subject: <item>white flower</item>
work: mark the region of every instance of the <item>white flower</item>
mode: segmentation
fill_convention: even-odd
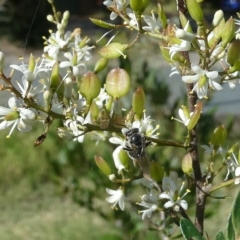
[[[192,75],[182,76],[182,80],[186,83],[196,83],[193,89],[194,92],[195,90],[197,94],[200,99],[204,98],[203,97],[207,98],[207,93],[209,85],[213,90],[217,90],[218,91],[222,90],[222,86],[214,80],[218,78],[219,76],[217,71],[209,71],[201,69],[199,66],[192,64],[191,67],[193,73],[195,73],[195,75]]]
[[[224,180],[226,181],[227,180],[230,173],[234,176],[236,177],[235,182],[235,184],[239,184],[240,182],[240,166],[238,161],[234,153],[232,153],[232,156],[226,159],[224,159],[225,162],[227,166],[227,174]]]
[[[146,22],[148,26],[146,26],[142,27],[143,30],[153,32],[158,32],[159,28],[160,30],[161,25],[159,21],[156,20],[158,19],[156,19],[154,14],[152,10],[151,14],[152,12],[152,16],[153,17],[144,15],[143,18],[145,22]]]
[[[158,206],[155,204],[148,203],[144,202],[140,202],[142,203],[137,204],[142,206],[148,209],[139,211],[139,213],[142,213],[142,220],[144,220],[146,216],[149,218],[151,217],[153,212],[157,210]]]
[[[23,132],[27,132],[31,130],[32,128],[31,126],[27,125],[26,125],[25,121],[28,120],[34,120],[36,117],[35,113],[32,110],[25,108],[20,107],[20,104],[17,98],[13,97],[11,97],[8,101],[9,108],[4,107],[0,106],[0,120],[4,120],[0,123],[0,130],[6,129],[10,126],[12,126],[12,127],[7,137],[11,137],[10,136],[15,128],[17,127],[19,131]]]
[[[91,50],[95,47],[93,46],[88,46],[87,43],[91,40],[88,38],[84,38],[84,46],[82,46],[82,41],[83,41],[80,35],[80,32],[79,34],[75,34],[74,43],[75,44],[69,44],[69,47],[73,47],[75,52],[76,52],[79,59],[83,59],[85,61],[89,61],[92,57],[92,55],[90,51]]]
[[[179,44],[175,44],[171,46],[169,51],[170,57],[172,59],[174,55],[178,52],[185,51],[189,51],[191,47],[191,41],[194,39],[192,38],[188,40],[181,40],[180,46]],[[178,35],[183,35],[183,31],[186,35],[190,35],[189,34],[187,31],[189,25],[189,21],[188,21],[184,28],[184,30],[177,28],[176,32],[176,36]],[[180,33],[181,30],[181,34]]]
[[[58,31],[55,33],[51,33],[51,36],[47,40],[48,46],[44,47],[44,52],[47,52],[49,56],[55,60],[56,61],[60,58],[58,57],[62,57],[62,52],[60,55],[60,50],[67,46],[71,38],[71,32],[69,31],[64,34],[64,36]]]
[[[191,117],[193,114],[193,112],[189,113],[187,109],[183,109],[187,107],[183,106],[181,106],[181,109],[180,107],[178,111],[179,115],[179,116],[181,120],[177,119],[172,117],[172,119],[182,123],[186,126],[188,126],[189,120],[190,122]]]
[[[125,9],[129,2],[129,0],[117,0],[113,1],[111,0],[107,0],[103,2],[103,4],[110,8],[113,8],[117,10],[115,11],[119,11],[119,12]],[[110,19],[113,20],[118,16],[115,12],[112,12],[110,15]]]
[[[152,124],[153,120],[153,119],[149,118],[151,117],[146,115],[146,111],[144,111],[143,118],[140,120],[136,120],[129,126],[128,126],[130,129],[134,128],[138,128],[140,133],[145,133],[143,134],[149,137],[156,138],[157,138],[159,134],[157,131],[159,129],[159,125],[158,125],[154,128]]]
[[[122,188],[117,189],[119,190],[114,190],[106,188],[106,192],[110,195],[111,195],[110,197],[106,198],[106,201],[112,204],[112,208],[115,208],[117,204],[118,204],[121,210],[124,210],[124,193],[122,189]]]
[[[139,28],[138,23],[136,16],[137,15],[133,12],[132,11],[131,9],[127,9],[127,14],[129,17],[130,18],[129,25],[134,27],[135,26]]]
[[[64,124],[69,131],[68,136],[70,136],[69,134],[71,133],[73,136],[73,141],[77,141],[81,143],[83,142],[84,138],[84,131],[79,127],[82,126],[84,122],[84,118],[83,118],[79,116],[75,116],[73,120],[71,119],[66,120],[66,122]]]
[[[60,69],[61,68],[71,67],[72,68],[72,72],[74,76],[78,76],[80,73],[80,68],[86,69],[86,67],[85,63],[81,60],[76,53],[74,54],[69,53],[71,52],[67,52],[63,54],[65,55],[64,56],[69,60],[67,61],[62,61],[59,65]]]
[[[141,196],[142,202],[137,204],[146,208],[148,209],[140,211],[138,212],[141,213],[142,213],[142,220],[144,220],[146,216],[149,218],[153,215],[151,214],[158,209],[157,202],[158,204],[158,192],[151,190],[149,194],[144,194],[146,195]]]
[[[235,88],[237,81],[240,83],[240,80],[238,74],[240,73],[237,71],[235,72],[234,72],[225,77],[225,80],[227,80],[223,82],[227,82],[230,88],[233,89]]]
[[[110,99],[110,95],[106,92],[105,87],[103,89],[102,87],[99,94],[94,100],[95,102],[99,108],[100,109],[102,109],[104,105],[105,102]]]
[[[180,207],[181,207],[185,210],[189,209],[188,208],[188,205],[186,201],[181,199],[190,191],[188,190],[181,196],[180,196],[182,189],[183,191],[184,184],[183,182],[181,186],[179,191],[178,188],[178,183],[179,181],[178,176],[176,172],[171,172],[169,176],[170,177],[164,177],[162,181],[162,187],[164,192],[159,195],[159,198],[162,199],[166,199],[168,200],[164,205],[165,208],[173,208],[174,211],[179,211]]]
[[[187,41],[183,40],[182,40],[180,44],[181,45],[175,44],[171,46],[169,51],[170,57],[170,59],[172,59],[174,55],[178,52],[185,51],[189,51],[191,47],[191,43]]]
[[[21,72],[23,74],[22,81],[32,82],[36,79],[37,75],[41,72],[45,72],[49,71],[49,69],[45,67],[43,67],[43,62],[42,60],[38,66],[38,61],[35,61],[34,69],[33,70],[29,70],[29,65],[22,62],[22,64],[20,65],[10,65],[10,67]]]

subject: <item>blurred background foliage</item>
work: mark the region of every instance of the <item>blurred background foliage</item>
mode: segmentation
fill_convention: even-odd
[[[102,156],[113,169],[112,152],[115,147],[106,142],[95,143],[91,138],[91,133],[82,144],[61,139],[56,135],[55,128],[60,126],[61,122],[55,121],[46,141],[40,147],[34,148],[33,143],[43,130],[41,126],[34,126],[34,130],[29,133],[14,132],[13,136],[9,139],[4,139],[8,131],[2,131],[0,137],[0,192],[1,224],[0,233],[1,239],[7,240],[18,239],[22,240],[33,239],[67,239],[71,240],[80,239],[102,239],[106,240],[129,239],[161,239],[156,230],[149,231],[148,227],[153,226],[157,228],[161,225],[158,215],[148,220],[142,221],[135,203],[141,199],[132,192],[128,192],[130,199],[127,207],[134,211],[113,211],[105,199],[107,195],[104,188],[116,188],[117,186],[109,181],[97,168],[94,161],[94,155]],[[138,85],[144,89],[147,99],[146,107],[147,113],[160,127],[160,139],[184,142],[187,133],[180,123],[171,120],[171,116],[178,116],[177,109],[186,102],[186,94],[174,99],[166,79],[156,65],[162,64],[158,61],[155,66],[144,57],[138,57],[142,53],[149,56],[151,52],[156,52],[157,42],[150,43],[144,40],[136,44],[129,54],[129,58],[111,62],[110,66],[119,66],[125,69],[130,73],[132,81],[132,89],[129,95],[123,99],[125,109],[131,109],[131,94]],[[46,29],[50,28],[45,18],[46,14],[51,12],[47,3],[42,0],[31,33],[28,37],[29,24],[32,20],[34,10],[30,11],[25,10],[27,2],[29,9],[36,9],[37,0],[21,1],[8,0],[5,4],[7,10],[8,18],[6,25],[2,24],[4,15],[0,15],[1,29],[7,34],[11,28],[11,38],[25,41],[27,35],[29,46],[40,46],[39,36],[47,35]],[[239,138],[239,132],[235,131],[237,119],[232,116],[216,118],[213,110],[202,114],[199,125],[199,139],[201,144],[208,144],[213,129],[221,124],[225,125],[229,133],[229,145]],[[209,197],[206,212],[206,230],[211,237],[221,226],[223,231],[232,201],[228,199],[220,201]],[[148,147],[150,158],[164,166],[165,173],[169,173],[170,169],[177,171],[179,176],[183,176],[181,169],[181,161],[185,154],[186,150],[169,147],[160,147],[156,148]],[[60,9],[72,9],[73,13],[80,10],[73,9],[74,4],[79,4],[80,1],[68,0],[66,8],[64,1],[55,1]],[[216,195],[233,195],[234,190],[220,190]],[[209,159],[203,157],[203,152],[199,145],[204,168],[208,167]],[[194,204],[193,194],[188,194],[187,199],[190,206]],[[89,1],[90,6],[102,7],[99,1]],[[109,69],[107,69],[99,75],[103,82]],[[130,35],[124,34],[117,36],[128,41]],[[215,211],[221,203],[221,210],[216,216]],[[176,230],[170,220],[167,224],[172,224],[172,231]],[[89,7],[87,14],[91,13],[93,8]],[[190,215],[195,211],[190,207],[189,211]],[[179,236],[180,232],[176,231],[175,236]],[[169,7],[174,2],[169,0]],[[223,172],[221,177],[226,176]]]

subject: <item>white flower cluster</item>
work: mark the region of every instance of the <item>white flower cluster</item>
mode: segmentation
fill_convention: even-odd
[[[150,218],[153,212],[161,210],[162,203],[165,209],[171,208],[174,212],[179,212],[181,208],[187,211],[188,207],[187,201],[183,199],[189,191],[188,188],[183,195],[182,193],[185,184],[178,178],[177,172],[171,172],[169,177],[164,177],[162,181],[162,186],[163,192],[159,194],[159,192],[151,188],[153,186],[150,184],[146,184],[146,178],[142,181],[135,181],[135,182],[144,184],[144,186],[148,186],[150,188],[148,193],[141,196],[141,202],[136,204],[146,209],[138,212],[142,213],[142,217],[143,221],[146,217]],[[117,203],[121,210],[125,210],[125,205],[124,203],[127,199],[124,194],[124,188],[120,187],[120,188],[116,190],[106,189],[107,193],[112,195],[106,199],[109,203],[113,204],[112,207],[115,208]]]
[[[1,87],[2,90],[10,90],[11,94],[9,100],[5,99],[8,107],[0,106],[0,114],[2,122],[0,124],[0,131],[12,126],[8,136],[9,138],[13,131],[17,127],[19,131],[25,132],[31,130],[31,121],[40,121],[45,123],[45,119],[55,117],[63,120],[64,127],[58,129],[59,136],[72,140],[82,142],[84,137],[84,129],[83,124],[92,123],[91,116],[84,111],[87,107],[87,100],[79,93],[79,83],[87,68],[86,63],[92,58],[91,51],[95,46],[88,45],[89,41],[88,37],[82,38],[80,29],[76,29],[72,32],[65,30],[68,21],[69,13],[65,11],[62,21],[57,24],[57,32],[51,32],[49,37],[45,38],[45,45],[42,57],[36,60],[33,55],[30,55],[28,64],[21,60],[21,65],[9,65],[12,69],[18,71],[22,75],[21,79],[16,79],[15,74],[8,78],[4,74],[4,54],[0,51],[1,71],[1,77],[5,82]],[[97,107],[101,110],[103,107],[103,102],[110,98],[103,87],[96,99]],[[47,17],[52,21],[53,17]]]

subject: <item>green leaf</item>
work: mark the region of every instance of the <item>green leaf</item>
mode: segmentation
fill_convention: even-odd
[[[232,214],[229,214],[227,226],[227,239],[229,240],[234,239],[235,235],[232,221]]]
[[[233,206],[232,213],[232,221],[233,227],[235,231],[235,239],[239,239],[240,237],[240,226],[239,228],[240,224],[240,190],[237,195]]]
[[[225,240],[225,237],[222,231],[219,231],[216,236],[215,240]]]
[[[192,222],[191,222],[187,219],[183,218],[182,220],[181,218],[180,225],[181,231],[183,235],[186,240],[192,239],[201,240],[205,240],[204,238],[199,232]]]

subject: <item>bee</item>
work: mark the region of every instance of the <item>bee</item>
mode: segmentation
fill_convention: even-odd
[[[127,151],[127,152],[129,156],[133,161],[135,167],[139,167],[143,174],[143,177],[148,180],[160,191],[161,191],[159,186],[156,181],[155,181],[151,178],[150,171],[150,159],[147,150],[147,146],[151,145],[151,141],[147,141],[145,136],[144,134],[140,132],[138,128],[128,129],[123,127],[122,132],[125,137],[125,141],[124,143],[123,150]]]
[[[130,129],[124,128],[122,130],[123,135],[126,137],[125,143],[125,147],[124,145],[123,150],[127,151],[130,158],[134,160],[135,158],[136,160],[145,157],[146,153],[147,155],[146,148],[151,142],[150,141],[146,141],[146,138],[144,134],[139,132],[139,129],[137,128]]]

